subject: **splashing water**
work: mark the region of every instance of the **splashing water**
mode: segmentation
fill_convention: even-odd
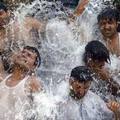
[[[40,68],[39,69],[38,74],[43,82],[44,86],[46,90],[45,93],[40,93],[36,95],[35,96],[35,104],[33,108],[28,111],[28,117],[30,117],[35,115],[38,117],[33,119],[40,120],[45,120],[49,118],[50,120],[54,120],[56,119],[56,115],[59,115],[59,112],[57,110],[57,104],[60,102],[64,102],[65,98],[68,94],[68,82],[67,77],[68,77],[70,73],[72,68],[79,65],[83,65],[82,58],[82,54],[83,56],[85,46],[87,42],[92,40],[93,38],[92,33],[94,32],[92,27],[96,22],[96,14],[100,11],[102,7],[102,3],[101,0],[91,0],[83,15],[78,18],[75,23],[69,24],[64,20],[60,20],[58,16],[62,17],[62,14],[65,19],[66,15],[63,10],[62,12],[61,10],[61,6],[58,2],[57,4],[50,2],[36,0],[31,4],[27,5],[21,4],[14,14],[16,15],[21,29],[22,30],[22,26],[25,16],[33,16],[41,21],[41,20],[45,20],[48,19],[48,21],[44,35],[44,37],[42,37],[37,41],[41,41],[42,46],[40,49],[42,60],[42,64]],[[117,58],[113,57],[112,58],[112,63],[110,67],[111,71],[120,68],[120,67],[117,66],[118,62]],[[22,120],[22,116],[23,112],[24,111],[20,112],[17,118],[21,119]]]

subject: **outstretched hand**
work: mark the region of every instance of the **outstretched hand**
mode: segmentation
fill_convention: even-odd
[[[90,0],[81,0],[80,3],[81,6],[84,6],[88,4]]]
[[[113,101],[111,101],[107,103],[107,107],[113,112],[115,113],[119,112],[120,108],[120,103]]]
[[[81,0],[76,9],[74,12],[74,13],[76,16],[80,16],[83,12],[85,10],[85,6],[89,3],[89,0]]]
[[[72,12],[74,13],[69,15],[69,20],[70,22],[74,22],[76,18],[77,17],[78,17],[82,14],[85,9],[85,7],[89,2],[89,0],[81,0],[79,4],[77,6],[74,12]]]

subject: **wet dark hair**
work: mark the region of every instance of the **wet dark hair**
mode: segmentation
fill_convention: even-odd
[[[4,10],[6,13],[8,10],[8,9],[6,5],[1,2],[0,3],[0,10]]]
[[[85,66],[80,66],[76,67],[72,69],[70,77],[71,77],[75,80],[79,81],[80,82],[84,82],[93,81],[93,77],[94,75],[90,69]]]
[[[41,63],[41,57],[39,52],[37,48],[30,46],[26,46],[22,49],[26,49],[31,51],[35,53],[36,53],[37,57],[36,56],[36,60],[34,64],[36,67],[39,67]]]
[[[109,61],[110,63],[110,58],[108,49],[103,45],[105,44],[103,44],[99,41],[92,41],[88,43],[85,48],[85,52],[83,56],[83,60],[86,64],[87,63],[89,58],[91,58],[93,60],[103,61],[103,60],[108,63]]]
[[[109,7],[107,8],[106,8],[99,14],[97,18],[99,24],[100,20],[107,19],[111,20],[114,19],[117,23],[119,19],[119,11],[117,9],[113,9]]]

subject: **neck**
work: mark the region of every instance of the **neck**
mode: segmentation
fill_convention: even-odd
[[[116,54],[118,57],[120,54],[120,47],[119,38],[119,34],[118,33],[116,34],[110,38],[106,38],[106,45],[109,50],[112,54]]]
[[[12,74],[12,79],[16,81],[20,80],[24,78],[25,78],[26,74],[28,74],[28,70],[26,70],[18,65],[17,65],[15,66],[14,66]]]
[[[118,37],[119,36],[117,32],[115,32],[117,33],[109,37],[102,37],[107,41],[111,41],[111,42],[115,41]]]

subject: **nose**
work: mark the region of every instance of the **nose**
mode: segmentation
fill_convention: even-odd
[[[79,89],[79,93],[82,95],[83,95],[87,92],[86,91],[83,87],[83,89]]]
[[[109,29],[110,28],[110,24],[108,23],[106,23],[104,27],[105,29]]]

